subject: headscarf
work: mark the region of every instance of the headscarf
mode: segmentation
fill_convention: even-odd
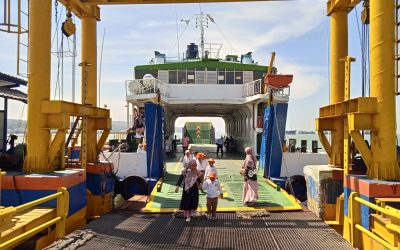
[[[185,189],[186,192],[195,184],[198,178],[200,173],[198,171],[196,167],[194,170],[188,171],[188,170],[192,164],[197,164],[196,161],[197,160],[190,160],[186,165],[182,173],[184,175]]]
[[[243,164],[243,168],[246,169],[256,169],[257,160],[253,153],[253,151],[251,147],[246,147],[245,150],[246,156],[245,160]]]

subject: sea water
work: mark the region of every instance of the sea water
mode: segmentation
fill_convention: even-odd
[[[296,141],[296,148],[301,148],[301,140],[306,140],[307,142],[307,151],[311,152],[312,148],[312,141],[316,140],[317,142],[318,140],[318,152],[326,152],[323,148],[322,144],[319,139],[319,137],[317,133],[313,133],[315,134],[286,134],[285,137],[286,144],[288,147],[288,143],[290,139],[295,139]],[[26,144],[26,137],[24,140],[24,135],[22,134],[17,134],[18,138],[16,141],[16,145],[25,142]],[[224,135],[226,135],[221,131],[216,131],[216,138],[218,138]],[[180,140],[181,138],[182,131],[180,130],[181,131],[176,130],[177,139]],[[363,135],[367,141],[370,142],[370,134]],[[109,136],[109,140],[110,139],[114,138],[112,134]],[[330,135],[327,135],[328,141],[330,141]],[[400,138],[400,134],[397,134],[397,138]]]

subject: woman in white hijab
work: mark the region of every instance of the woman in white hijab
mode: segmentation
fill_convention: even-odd
[[[240,171],[240,174],[244,177],[243,190],[242,200],[247,204],[245,205],[252,205],[257,201],[258,197],[257,169],[256,167],[257,163],[257,160],[253,154],[252,148],[250,147],[245,148],[246,157]]]

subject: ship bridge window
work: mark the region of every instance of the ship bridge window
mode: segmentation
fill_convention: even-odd
[[[226,74],[226,84],[234,84],[235,81],[234,76],[234,72],[232,71],[227,71]]]
[[[187,82],[186,69],[179,69],[178,72],[178,83],[181,84],[186,84]]]
[[[187,71],[187,84],[194,84],[195,82],[195,69],[193,68],[188,68]]]
[[[256,80],[264,78],[263,77],[263,75],[267,72],[261,71],[254,71],[254,75],[253,79]]]
[[[243,71],[236,71],[235,74],[235,84],[243,84]]]
[[[225,68],[218,68],[218,84],[225,84]]]
[[[177,71],[175,70],[170,70],[169,73],[169,84],[177,84],[178,77],[177,75]]]

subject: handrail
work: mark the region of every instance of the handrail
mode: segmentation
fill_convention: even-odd
[[[40,232],[46,228],[56,224],[55,235],[57,239],[64,238],[65,236],[65,228],[66,218],[68,214],[69,202],[69,193],[65,187],[61,187],[63,188],[59,188],[57,193],[47,196],[25,204],[15,207],[16,212],[31,208],[40,204],[44,203],[53,199],[57,199],[56,217],[45,223],[28,231],[0,244],[0,250],[12,247],[21,243],[25,240]]]
[[[387,216],[395,219],[400,221],[400,214],[396,211],[383,208],[361,198],[360,198],[358,193],[352,192],[349,197],[349,211],[350,237],[350,241],[353,247],[360,248],[361,246],[361,238],[360,232],[364,233],[368,236],[382,245],[386,248],[391,249],[399,249],[398,246],[394,246],[377,235],[373,232],[368,229],[364,228],[361,224],[361,208],[360,204],[367,206],[367,207]],[[393,232],[398,233],[397,229],[398,225],[394,225],[391,223],[384,225],[388,230]]]
[[[354,200],[376,211],[394,218],[400,220],[400,215],[399,213],[395,213],[391,211],[376,205],[363,199],[358,197],[354,197]]]
[[[386,248],[388,249],[395,250],[399,248],[393,246],[389,243],[372,232],[366,229],[362,226],[360,224],[356,224],[355,227],[357,229],[366,234],[374,240],[381,244]]]
[[[17,212],[33,207],[51,200],[56,198],[62,195],[64,193],[62,192],[57,192],[57,193],[41,198],[38,199],[24,204],[19,206],[15,207],[16,211]]]

